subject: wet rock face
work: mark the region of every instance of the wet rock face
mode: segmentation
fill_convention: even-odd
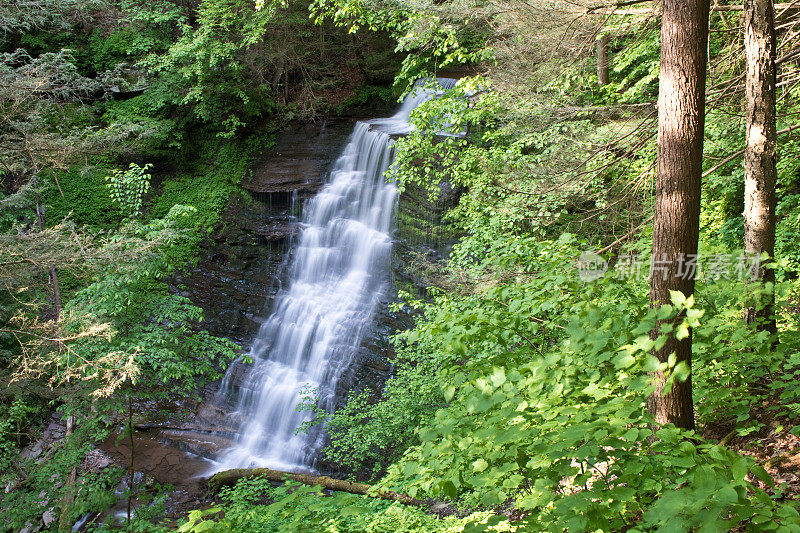
[[[175,289],[204,310],[204,327],[212,334],[229,338],[241,344],[248,342],[258,327],[259,316],[271,293],[274,277],[283,256],[282,248],[271,249],[254,234],[250,234],[238,227],[235,232],[216,232],[201,244],[203,250],[200,260],[187,276],[178,276],[174,279]]]
[[[232,198],[218,225],[202,244],[201,256],[196,266],[186,275],[177,276],[173,281],[173,290],[189,299],[204,310],[204,327],[212,334],[229,338],[246,348],[250,345],[271,306],[272,299],[283,280],[281,274],[294,237],[300,232],[299,218],[304,200],[312,196],[322,185],[353,127],[354,120],[335,119],[313,124],[291,124],[286,131],[279,134],[275,147],[263,153],[242,185],[244,191]]]
[[[388,299],[380,305],[374,325],[366,334],[350,368],[343,374],[336,386],[336,395],[338,399],[338,407],[346,405],[348,394],[354,391],[368,390],[377,397],[386,381],[392,375],[394,368],[395,351],[389,340],[391,336],[400,331],[410,328],[414,324],[411,316],[405,313],[394,313],[389,308],[389,303],[396,298]],[[397,293],[393,285],[390,290],[390,297]]]
[[[354,125],[354,120],[322,119],[320,123],[299,123],[290,125],[287,130],[279,134],[274,148],[263,155],[261,159],[255,166],[252,173],[242,184],[244,188],[263,200],[268,199],[262,194],[271,193],[297,194],[300,200],[310,197],[322,186],[331,167],[339,155]]]

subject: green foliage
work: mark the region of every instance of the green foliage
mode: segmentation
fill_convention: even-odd
[[[376,103],[384,107],[388,107],[395,104],[395,96],[391,88],[369,85],[357,88],[354,93],[338,106],[337,112],[341,113],[349,108],[355,107],[366,104],[371,104],[374,106]]]
[[[155,216],[162,216],[176,205],[190,205],[196,210],[192,219],[197,229],[201,228],[205,231],[210,230],[219,219],[220,213],[227,203],[229,197],[234,188],[231,184],[219,183],[213,175],[202,175],[193,177],[186,177],[172,180],[165,185],[160,195],[156,198],[153,208]]]
[[[153,53],[166,51],[173,42],[173,32],[178,27],[187,23],[187,12],[179,5],[168,0],[121,0],[120,4],[122,8],[127,22],[138,31],[138,36],[132,39],[128,47],[130,53],[138,56]]]
[[[707,424],[734,419],[738,433],[745,435],[762,429],[764,423],[753,417],[761,402],[777,396],[780,404],[772,407],[774,414],[791,420],[798,417],[785,406],[796,401],[800,390],[796,385],[800,362],[798,355],[798,338],[794,327],[783,334],[781,344],[773,347],[773,339],[765,332],[756,333],[741,323],[741,311],[747,301],[758,301],[758,295],[769,289],[757,283],[747,283],[726,277],[714,280],[708,272],[700,278],[704,286],[698,293],[698,301],[714,312],[693,331],[693,355],[697,399],[695,406],[698,418]],[[778,296],[794,290],[792,284],[784,283],[777,287]],[[713,258],[723,254],[712,255],[706,263],[707,267],[713,262]]]
[[[504,240],[515,234],[537,234],[555,237],[573,227],[582,228],[586,239],[602,239],[629,222],[609,207],[625,202],[638,203],[639,197],[632,197],[624,184],[629,175],[647,174],[649,163],[646,157],[655,147],[642,147],[648,137],[629,135],[630,145],[619,149],[641,151],[642,156],[633,161],[615,160],[612,151],[603,150],[585,162],[585,151],[592,146],[603,145],[619,133],[613,128],[599,128],[592,124],[588,113],[578,114],[566,123],[553,121],[552,111],[535,106],[523,107],[513,98],[492,90],[488,79],[461,78],[454,89],[418,107],[412,115],[415,131],[398,141],[396,155],[390,174],[402,185],[412,182],[435,196],[443,180],[468,191],[447,215],[455,230],[468,236],[455,246],[454,255],[464,266],[470,264],[498,239]],[[599,223],[586,228],[585,221],[599,217]],[[574,175],[575,168],[584,168],[580,179]]]
[[[166,217],[132,229],[146,239],[158,242],[158,253],[148,260],[141,262],[136,269],[117,273],[107,273],[77,293],[69,302],[67,312],[81,317],[84,323],[109,323],[113,329],[111,337],[91,337],[77,340],[74,348],[84,359],[100,360],[103,354],[112,353],[126,354],[133,359],[136,369],[130,379],[142,386],[142,392],[147,395],[188,394],[195,392],[199,380],[213,380],[220,377],[220,371],[234,357],[237,346],[229,341],[212,336],[198,327],[202,317],[202,311],[185,298],[168,292],[162,278],[176,268],[183,268],[186,258],[184,253],[170,254],[172,248],[185,246],[185,230],[180,230],[181,221],[189,217],[194,210],[175,206]]]
[[[146,172],[152,167],[151,163],[141,167],[135,163],[130,163],[129,168],[125,171],[114,169],[111,175],[105,177],[109,195],[122,212],[125,218],[136,218],[141,210],[144,198],[150,187],[151,175]]]
[[[375,479],[383,474],[388,466],[398,460],[406,449],[417,442],[417,429],[422,421],[430,419],[437,408],[443,406],[444,398],[436,372],[435,362],[421,352],[408,348],[400,353],[396,362],[396,375],[385,383],[378,402],[373,398],[370,390],[349,396],[346,406],[338,410],[328,418],[321,418],[332,440],[324,452],[327,458],[368,479]]]
[[[97,72],[114,69],[120,63],[126,62],[137,47],[137,43],[142,35],[132,27],[122,27],[114,30],[108,35],[100,28],[95,29],[89,37],[87,54],[91,57],[92,65]]]
[[[658,94],[658,85],[660,50],[660,25],[655,20],[640,31],[633,39],[626,39],[619,45],[619,52],[613,56],[612,66],[614,83],[604,90],[608,92],[616,92],[621,93],[619,101],[625,103],[648,101],[656,101]]]
[[[14,480],[13,466],[19,446],[23,442],[26,435],[23,431],[37,419],[41,413],[41,406],[22,397],[17,397],[8,405],[0,404],[0,483],[7,484]]]
[[[800,273],[800,214],[800,194],[787,194],[782,197],[777,210],[778,222],[776,233],[776,257],[781,258],[780,267],[785,273]]]
[[[76,485],[70,486],[66,482],[73,467],[77,467],[92,446],[91,442],[104,439],[108,432],[98,425],[96,419],[79,417],[77,429],[72,435],[44,450],[41,457],[23,460],[14,456],[19,471],[25,472],[26,477],[21,489],[6,491],[0,495],[0,503],[3,507],[5,524],[13,531],[23,530],[29,523],[39,523],[43,513],[48,512],[56,518],[56,528],[63,498],[69,493],[74,497],[74,502],[68,513],[68,520],[74,522],[87,513],[103,511],[117,501],[112,489],[122,476],[122,469],[108,468],[99,473],[84,472]]]
[[[253,136],[239,142],[224,141],[213,135],[209,138],[206,131],[206,135],[198,135],[200,141],[185,148],[187,160],[179,161],[185,172],[165,182],[152,204],[152,212],[154,217],[165,217],[174,206],[191,206],[193,210],[192,216],[186,220],[196,231],[194,239],[211,230],[218,221],[232,194],[239,189],[238,185],[250,169],[252,159],[251,155],[272,145],[273,139],[271,135]]]
[[[46,216],[48,224],[58,224],[68,216],[78,224],[84,224],[96,229],[109,229],[118,225],[122,219],[122,214],[115,206],[109,196],[104,177],[110,169],[96,168],[81,169],[77,166],[65,172],[57,172],[52,179],[48,180],[44,193],[43,200],[47,207]]]
[[[703,212],[702,224],[710,242],[721,244],[731,248],[736,247],[742,242],[744,231],[742,214],[744,207],[744,171],[742,161],[737,158],[710,175],[704,181]],[[719,113],[712,112],[708,114],[706,129],[708,140],[705,151],[705,157],[709,167],[716,161],[726,157],[744,143],[744,125],[742,121],[730,120],[729,110],[723,110]]]
[[[238,482],[233,488],[226,488],[221,491],[223,505],[200,511],[192,511],[189,515],[189,520],[177,529],[182,533],[214,533],[231,532],[254,533],[303,531],[308,533],[333,531],[375,533],[415,533],[421,531],[443,533],[463,531],[457,519],[452,518],[441,520],[418,509],[371,498],[339,492],[327,495],[318,487],[294,484],[290,482],[278,487],[272,487],[268,481],[256,478]]]
[[[269,86],[248,78],[245,65],[239,61],[241,51],[257,43],[265,34],[267,24],[271,22],[277,6],[272,6],[268,9],[256,10],[254,2],[241,0],[227,0],[223,2],[202,1],[198,7],[197,15],[198,27],[194,30],[185,24],[181,28],[183,35],[163,56],[150,59],[150,67],[161,74],[161,83],[168,85],[173,96],[172,104],[191,107],[193,113],[200,121],[212,124],[219,129],[222,136],[230,138],[246,123],[275,108]]]
[[[156,87],[148,90],[143,94],[126,100],[106,102],[105,110],[102,116],[102,121],[111,127],[115,126],[119,127],[130,124],[135,124],[144,128],[145,133],[141,139],[142,149],[158,153],[168,152],[169,148],[179,148],[182,138],[182,133],[178,128],[178,124],[175,118],[170,116],[172,110],[169,93],[162,88]]]
[[[313,19],[319,24],[326,20],[331,20],[338,26],[346,27],[351,34],[362,28],[372,31],[387,31],[397,43],[396,52],[408,53],[396,78],[396,83],[408,91],[416,79],[435,73],[439,69],[450,66],[488,60],[493,57],[492,49],[486,47],[487,28],[476,21],[459,19],[456,24],[452,19],[459,16],[445,9],[439,10],[434,2],[430,2],[425,5],[400,5],[376,9],[374,5],[362,0],[314,0],[309,7]]]
[[[88,37],[86,54],[94,69],[98,72],[105,70],[112,70],[120,63],[130,64],[145,59],[150,55],[166,52],[174,41],[173,35],[181,26],[187,23],[187,12],[177,4],[168,0],[122,0],[117,3],[121,11],[118,26],[110,30],[97,28]]]

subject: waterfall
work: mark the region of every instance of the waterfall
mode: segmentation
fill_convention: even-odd
[[[434,90],[417,87],[404,101],[396,114],[389,118],[357,123],[325,186],[305,206],[302,217],[302,230],[288,267],[288,283],[277,292],[271,315],[262,325],[249,353],[251,361],[238,391],[237,413],[243,421],[234,446],[223,453],[215,469],[260,466],[296,471],[312,469],[316,455],[323,443],[324,433],[318,430],[295,436],[296,428],[313,417],[311,413],[297,410],[304,389],[316,389],[319,407],[331,413],[336,403],[336,382],[349,367],[367,329],[373,324],[375,313],[388,288],[392,240],[391,234],[398,189],[383,178],[393,155],[392,135],[410,132],[409,115],[416,106],[433,96]],[[223,393],[231,394],[230,371],[223,383]],[[442,88],[451,88],[455,80],[443,79],[438,81]]]

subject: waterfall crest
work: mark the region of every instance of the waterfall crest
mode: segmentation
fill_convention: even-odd
[[[238,392],[237,413],[243,421],[235,445],[221,455],[217,469],[258,466],[297,471],[313,469],[315,457],[323,443],[324,433],[318,430],[295,436],[295,430],[312,417],[311,413],[297,410],[305,387],[316,389],[320,408],[330,412],[336,404],[336,383],[350,365],[366,331],[372,324],[379,304],[388,290],[392,241],[391,234],[398,189],[383,178],[393,156],[393,135],[410,132],[409,115],[416,106],[434,95],[434,90],[417,87],[404,101],[397,113],[389,118],[357,123],[325,186],[305,206],[302,218],[302,230],[288,266],[288,283],[278,291],[271,315],[262,325],[249,354],[251,362]],[[441,88],[451,88],[455,80],[439,79]],[[231,393],[230,376],[226,376],[222,393]]]

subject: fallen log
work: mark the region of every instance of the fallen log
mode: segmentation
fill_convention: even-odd
[[[346,492],[359,495],[369,496],[418,507],[428,507],[427,503],[404,494],[377,488],[370,485],[322,476],[295,473],[264,468],[249,468],[247,469],[231,469],[214,474],[207,482],[210,490],[216,492],[223,486],[233,485],[241,479],[257,477],[262,477],[270,481],[279,482],[290,480],[309,485],[317,485],[329,490]]]

